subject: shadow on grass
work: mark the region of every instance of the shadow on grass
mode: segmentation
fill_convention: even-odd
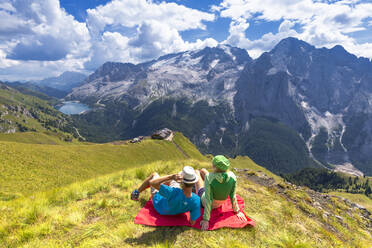
[[[141,208],[144,207],[149,199],[146,199],[142,198],[139,200]]]
[[[168,242],[169,244],[173,244],[176,240],[178,235],[182,233],[188,229],[190,227],[156,227],[153,231],[147,232],[136,238],[129,238],[125,239],[125,242],[131,245],[142,245],[151,246],[156,244]]]

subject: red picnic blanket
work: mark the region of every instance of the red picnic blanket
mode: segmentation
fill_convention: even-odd
[[[141,210],[140,210],[135,219],[135,224],[140,224],[152,226],[191,226],[189,222],[190,218],[189,212],[181,214],[175,215],[160,215],[155,209],[152,202],[151,198]],[[246,222],[242,221],[234,214],[231,203],[229,197],[222,206],[218,208],[212,210],[210,219],[209,224],[209,230],[213,230],[225,227],[234,228],[242,228],[246,226],[255,226],[255,222],[248,217]],[[201,207],[201,217],[197,221],[193,228],[201,229],[200,222],[204,213],[204,209]],[[240,208],[242,211],[244,208],[244,200],[237,194],[237,201]]]

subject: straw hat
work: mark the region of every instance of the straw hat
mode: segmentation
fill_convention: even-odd
[[[185,166],[183,169],[182,174],[183,178],[183,182],[189,184],[196,183],[198,180],[198,178],[193,167],[189,166]]]

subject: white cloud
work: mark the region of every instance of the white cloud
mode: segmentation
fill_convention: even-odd
[[[0,79],[33,79],[39,77],[53,76],[67,70],[93,70],[107,61],[131,62],[136,63],[155,58],[164,54],[217,45],[217,41],[212,38],[190,42],[184,41],[179,32],[192,29],[205,29],[205,22],[216,20],[214,14],[192,9],[175,3],[157,2],[142,0],[113,0],[105,5],[101,5],[94,9],[87,10],[87,21],[82,23],[77,21],[61,8],[58,0],[0,0],[0,54]]]
[[[4,1],[0,1],[0,10],[10,11],[12,12],[16,11],[14,7],[13,7],[11,3]]]
[[[231,22],[229,28],[229,35],[226,41],[226,43],[228,43],[232,45],[233,46],[242,46],[249,41],[245,36],[245,32],[248,27],[249,27],[249,23],[243,18],[234,18]]]
[[[88,18],[87,22],[91,30],[96,31],[102,31],[106,25],[120,25],[130,27],[136,26],[146,21],[149,22],[156,21],[180,31],[191,29],[206,28],[202,21],[213,21],[215,17],[213,14],[203,12],[198,10],[185,7],[185,6],[174,3],[168,3],[162,2],[158,4],[150,1],[142,0],[114,0],[104,6],[100,6],[95,9],[88,10]]]
[[[270,33],[263,35],[260,39],[253,41],[246,38],[243,29],[240,33],[230,27],[230,35],[226,42],[235,42],[231,37],[239,37],[239,46],[247,49],[256,56],[262,51],[270,50],[281,39],[290,36],[297,37],[319,47],[331,47],[337,44],[343,45],[347,50],[351,51],[360,56],[364,56],[371,57],[371,53],[364,48],[369,47],[371,43],[358,44],[356,40],[348,34],[353,32],[364,30],[368,24],[366,19],[372,17],[372,3],[362,3],[350,0],[337,2],[304,0],[224,0],[215,10],[220,10],[221,17],[227,17],[232,19],[232,23],[237,22],[237,20],[251,18],[256,20],[271,21],[282,21],[277,34]],[[302,29],[301,33],[294,30],[294,24],[298,24]]]
[[[69,69],[77,70],[82,69],[83,64],[82,62],[88,54],[90,47],[90,36],[86,24],[76,21],[73,16],[67,14],[60,6],[58,0],[36,0],[32,1],[24,0],[20,0],[6,1],[2,0],[0,4],[0,46],[0,79],[6,80],[29,79],[60,74],[62,72]]]
[[[86,61],[85,66],[88,70],[93,70],[97,68],[97,66],[101,65],[107,61],[116,62],[130,61],[130,51],[128,48],[128,43],[129,39],[117,32],[110,32],[106,31],[108,32],[104,32],[99,41],[93,43],[92,50],[93,51],[91,57]]]
[[[66,71],[74,71],[87,72],[83,68],[84,59],[74,59],[54,61],[26,61],[2,60],[1,51],[0,54],[0,79],[6,81],[29,80],[37,80],[51,76],[57,76]],[[5,64],[5,67],[1,66]]]
[[[136,63],[145,61],[156,58],[164,54],[177,52],[195,48],[200,48],[208,44],[216,45],[218,43],[214,39],[210,38],[190,43],[182,39],[180,32],[192,29],[205,29],[204,21],[213,21],[215,18],[214,14],[204,12],[173,3],[156,3],[151,1],[139,0],[115,0],[107,4],[87,11],[88,15],[87,21],[89,30],[93,39],[93,46],[91,60],[86,63],[87,68],[92,69],[97,67],[105,61],[122,61]],[[129,35],[124,31],[117,34],[115,40],[121,39],[125,39],[127,42],[108,42],[105,33],[121,29],[130,29],[135,31]],[[102,55],[102,51],[107,51],[115,49],[116,53],[108,52]]]
[[[372,23],[372,3],[363,3],[357,0],[332,1],[324,0],[224,0],[221,4],[212,6],[210,12],[206,12],[189,8],[179,4],[147,0],[115,0],[87,11],[87,22],[79,22],[61,8],[58,0],[0,0],[0,79],[33,79],[54,76],[68,70],[94,70],[106,61],[127,62],[137,63],[153,59],[165,54],[218,45],[212,34],[192,42],[183,40],[181,32],[194,29],[204,30],[207,35],[206,23],[216,21],[216,15],[231,19],[228,36],[224,42],[236,46],[247,49],[252,57],[257,57],[263,52],[272,49],[281,39],[291,36],[307,41],[313,45],[331,47],[340,43],[350,52],[372,58],[372,42],[359,44],[352,36],[353,32],[366,30]],[[245,34],[253,21],[276,21],[281,22],[277,32],[267,33],[255,41],[248,39]]]

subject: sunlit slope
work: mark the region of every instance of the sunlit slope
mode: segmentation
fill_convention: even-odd
[[[15,133],[6,134],[4,133],[0,133],[0,142],[3,141],[15,142],[33,144],[47,144],[54,145],[59,144],[63,145],[76,144],[78,143],[77,140],[73,140],[70,142],[63,141],[59,135],[51,132],[17,132]]]
[[[363,194],[355,194],[344,192],[331,192],[328,194],[339,196],[347,199],[355,203],[359,204],[367,209],[372,213],[372,199]]]
[[[57,137],[61,140],[72,140],[73,135],[77,137],[76,131],[73,126],[72,119],[68,116],[63,114],[51,106],[55,102],[50,102],[31,95],[24,94],[19,91],[0,82],[0,133],[9,133],[30,131],[37,132],[47,132]]]
[[[312,247],[370,247],[372,240],[367,221],[361,217],[362,212],[353,209],[337,197],[322,198],[317,194],[304,188],[299,188],[283,183],[278,183],[266,176],[260,177],[258,172],[247,170],[236,171],[238,178],[238,193],[246,200],[245,212],[258,223],[255,228],[246,228],[237,230],[227,229],[205,232],[185,227],[150,227],[133,224],[134,219],[139,210],[150,197],[149,192],[142,194],[139,202],[130,201],[130,192],[140,184],[144,176],[154,171],[164,174],[178,172],[185,164],[191,164],[197,168],[208,167],[210,163],[193,160],[180,161],[154,162],[142,167],[128,169],[81,183],[77,183],[57,190],[34,194],[33,196],[0,203],[0,243],[7,247],[152,247]]]
[[[134,219],[139,210],[150,197],[149,192],[142,194],[139,202],[130,201],[130,192],[138,186],[146,176],[155,171],[161,174],[176,173],[186,165],[212,170],[210,159],[204,156],[182,135],[177,133],[173,141],[146,140],[136,144],[124,144],[120,141],[109,144],[32,144],[2,141],[0,147],[0,247],[118,247],[310,247],[354,247],[369,248],[372,241],[371,232],[371,220],[363,210],[354,207],[339,197],[314,192],[305,187],[299,187],[286,183],[279,177],[256,164],[249,157],[238,157],[231,160],[231,166],[238,178],[237,192],[245,199],[245,211],[258,225],[254,228],[246,228],[237,230],[225,229],[208,232],[204,232],[186,227],[148,227],[134,224]]]
[[[37,191],[42,191],[99,176],[128,168],[138,167],[156,161],[180,161],[193,156],[202,157],[198,150],[193,146],[183,152],[172,141],[161,141],[146,139],[140,143],[132,144],[85,144],[65,145],[70,143],[59,144],[55,145],[41,144],[31,144],[15,142],[8,142],[0,141],[0,192],[8,194],[17,193],[27,194]],[[189,141],[180,134],[176,134],[178,146],[187,146]],[[46,140],[45,137],[40,139]]]

